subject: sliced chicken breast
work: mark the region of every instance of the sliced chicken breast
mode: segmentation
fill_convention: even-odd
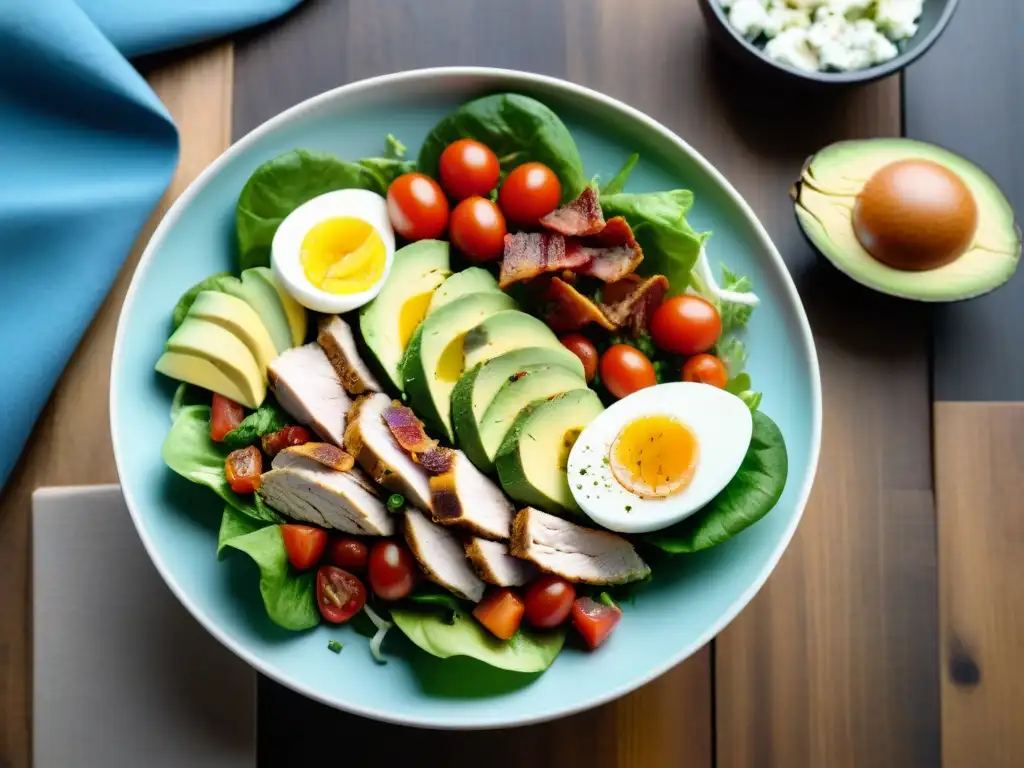
[[[341,446],[343,442],[346,414],[351,406],[351,402],[325,352],[317,343],[311,343],[306,345],[289,349],[272,361],[268,367],[268,376],[271,387],[281,407],[301,424],[311,427],[323,440]]]
[[[408,503],[422,510],[431,511],[431,494],[429,478],[424,468],[415,462],[397,443],[383,419],[383,412],[391,403],[391,398],[381,392],[361,396],[356,400],[348,416],[348,424],[345,431],[345,448],[374,480],[393,492],[402,494]]]
[[[409,547],[430,580],[447,589],[456,595],[476,603],[482,598],[485,587],[484,583],[470,568],[462,545],[450,531],[434,523],[418,510],[407,507],[405,514],[404,534]]]
[[[344,388],[349,394],[358,395],[367,392],[382,392],[383,388],[359,354],[351,327],[342,319],[336,315],[323,318],[320,322],[317,341],[326,353]]]
[[[609,532],[587,528],[527,506],[518,512],[514,520],[510,549],[512,555],[530,561],[543,571],[557,575],[569,581],[599,585],[625,583],[645,578],[651,570],[639,556],[629,541]]]
[[[356,535],[377,536],[392,536],[396,529],[395,521],[380,498],[364,486],[361,478],[349,472],[340,472],[298,454],[280,454],[275,460],[272,469],[261,476],[261,493],[268,504],[289,517]]]
[[[449,471],[429,479],[434,520],[440,524],[457,526],[489,539],[505,540],[510,536],[512,519],[515,511],[513,505],[496,484],[478,469],[461,450],[456,450]]]
[[[474,570],[487,583],[504,587],[522,586],[532,580],[537,571],[533,564],[510,555],[508,547],[505,543],[473,537],[465,547],[466,556]]]

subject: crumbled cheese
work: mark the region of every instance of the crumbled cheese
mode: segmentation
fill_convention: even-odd
[[[782,31],[766,43],[765,50],[768,56],[779,63],[805,71],[818,71],[819,67],[818,57],[814,50],[809,47],[807,40],[808,30],[797,26]]]
[[[918,31],[917,21],[923,12],[923,0],[877,0],[874,16],[874,20],[878,28],[882,31],[892,40],[901,40],[910,38]]]
[[[729,18],[730,24],[742,35],[750,39],[756,38],[761,35],[768,21],[767,11],[759,0],[736,0],[730,9]]]

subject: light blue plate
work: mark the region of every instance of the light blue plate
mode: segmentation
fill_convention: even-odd
[[[821,415],[819,374],[810,329],[792,280],[762,226],[732,187],[699,155],[658,123],[612,99],[563,81],[516,72],[463,68],[413,71],[356,83],[306,101],[258,128],[227,151],[177,201],[154,234],[134,278],[118,326],[111,385],[112,436],[123,490],[142,541],[164,579],[182,602],[212,634],[258,670],[308,696],[339,708],[382,720],[433,727],[470,728],[521,725],[572,713],[618,697],[670,669],[710,640],[750,601],[777,563],[801,517],[818,459]],[[394,632],[384,646],[392,661],[381,667],[371,659],[365,640],[348,629],[322,627],[297,635],[278,629],[266,618],[258,594],[256,570],[243,556],[217,561],[214,550],[222,506],[214,495],[177,477],[163,465],[159,449],[170,424],[168,413],[173,384],[152,370],[168,334],[172,306],[187,288],[210,273],[235,269],[233,216],[236,198],[252,170],[269,158],[298,146],[327,150],[351,159],[380,153],[384,136],[392,132],[415,151],[425,134],[440,118],[468,99],[493,90],[521,91],[542,99],[564,118],[579,145],[587,172],[610,178],[629,154],[640,151],[641,159],[627,186],[630,192],[686,187],[697,195],[691,221],[698,230],[713,229],[708,251],[714,268],[723,260],[740,273],[751,275],[762,300],[749,330],[749,369],[756,388],[765,392],[761,408],[777,422],[786,437],[790,463],[789,481],[779,505],[763,520],[733,540],[701,555],[676,557],[630,607],[610,640],[594,654],[567,648],[545,674],[524,676],[497,671],[467,659],[439,660],[422,653]],[[325,645],[336,636],[347,643],[342,655],[330,654]]]

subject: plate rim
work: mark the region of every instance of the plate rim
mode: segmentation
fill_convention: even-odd
[[[808,463],[796,503],[796,513],[756,578],[713,624],[691,643],[684,646],[655,668],[621,685],[568,707],[554,707],[526,715],[465,723],[442,717],[400,715],[332,698],[289,679],[222,629],[207,613],[194,604],[169,571],[141,517],[131,491],[122,481],[121,489],[134,526],[153,565],[176,598],[214,638],[258,672],[312,700],[346,712],[397,725],[446,730],[472,730],[528,726],[580,713],[617,699],[658,678],[698,651],[731,623],[761,589],[787,549],[804,514],[819,464],[822,424],[822,397],[818,357],[806,312],[790,272],[763,225],[744,198],[702,154],[659,121],[617,99],[587,87],[559,78],[520,70],[475,66],[421,68],[385,74],[344,84],[304,100],[271,117],[230,145],[188,185],[165,213],[149,240],[135,269],[118,317],[112,357],[109,402],[111,440],[119,481],[122,475],[119,408],[122,351],[129,332],[127,318],[133,314],[139,289],[163,241],[196,196],[229,162],[260,139],[327,102],[397,83],[427,79],[480,78],[508,88],[537,85],[603,106],[654,131],[701,167],[746,217],[794,309],[811,373],[811,443]]]

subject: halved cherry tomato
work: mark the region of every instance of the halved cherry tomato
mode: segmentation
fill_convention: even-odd
[[[504,237],[507,231],[506,223],[503,214],[496,204],[490,200],[479,196],[472,196],[457,204],[451,214],[449,226],[451,243],[472,262],[488,262],[501,258],[504,248]]]
[[[728,375],[725,367],[719,358],[710,354],[702,353],[687,359],[682,368],[682,381],[703,383],[724,389],[728,380]]]
[[[535,225],[540,218],[558,207],[562,192],[559,177],[547,166],[538,162],[527,162],[513,169],[506,177],[499,190],[498,202],[506,217],[511,221],[522,226]]]
[[[288,558],[292,566],[298,570],[306,570],[314,565],[320,560],[327,543],[327,533],[324,529],[312,526],[291,524],[283,524],[280,528]]]
[[[681,295],[666,300],[660,305],[651,318],[650,329],[653,340],[660,348],[673,353],[684,355],[693,355],[704,352],[714,346],[721,334],[722,328],[719,312],[713,305],[701,297],[692,295]]]
[[[300,426],[288,426],[276,432],[271,433],[262,437],[262,445],[264,453],[271,457],[275,456],[287,447],[302,445],[309,442],[312,438],[308,430]]]
[[[366,569],[369,556],[369,549],[365,543],[350,537],[342,536],[330,539],[328,550],[328,560],[335,565],[355,573],[361,573]]]
[[[344,623],[363,608],[366,601],[366,590],[362,582],[354,575],[340,568],[328,565],[320,568],[317,573],[316,594],[317,604],[321,614],[326,621],[337,624]]]
[[[449,217],[449,204],[437,182],[422,173],[406,173],[396,178],[390,185],[387,195],[387,204],[390,220],[394,230],[407,239],[412,241],[436,238],[443,234],[447,226]]]
[[[415,584],[416,568],[412,555],[407,548],[391,540],[377,542],[371,549],[368,564],[368,581],[373,592],[383,600],[392,601],[404,598],[411,592]]]
[[[561,343],[578,357],[583,364],[586,383],[592,382],[598,367],[598,354],[595,345],[584,335],[577,333],[571,333],[560,338]]]
[[[553,628],[563,623],[569,616],[576,595],[574,586],[562,578],[551,575],[541,575],[528,585],[525,595],[525,612],[527,621],[536,628]]]
[[[621,619],[622,612],[620,608],[607,605],[596,601],[589,597],[581,597],[575,601],[572,607],[572,623],[590,649],[595,649],[607,638]]]
[[[608,348],[600,358],[600,373],[602,382],[611,394],[620,399],[641,389],[656,385],[657,381],[654,368],[650,360],[640,351],[628,345],[619,344]]]
[[[254,445],[230,452],[225,461],[225,476],[233,492],[241,494],[252,494],[259,488],[262,469],[262,456],[259,450]]]
[[[243,406],[224,396],[214,393],[212,399],[210,429],[210,436],[212,440],[219,442],[223,440],[226,435],[237,427],[244,418],[244,410]]]
[[[485,145],[473,139],[463,138],[451,143],[442,153],[439,160],[439,174],[442,187],[449,196],[456,200],[461,200],[474,196],[486,196],[498,183],[500,172],[499,160],[493,151]]]
[[[500,639],[507,640],[513,636],[519,628],[524,614],[524,603],[522,598],[510,589],[502,588],[493,591],[477,604],[473,611],[473,616],[487,629],[494,635]]]

